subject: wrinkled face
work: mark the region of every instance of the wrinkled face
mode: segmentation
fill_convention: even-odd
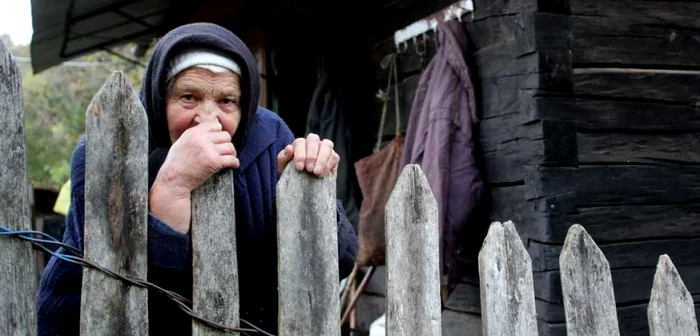
[[[233,136],[237,129],[241,119],[240,102],[241,94],[239,76],[229,71],[216,73],[204,68],[194,67],[183,71],[176,76],[169,92],[166,107],[167,122],[171,143],[173,143],[189,128],[203,122],[218,120],[224,131],[228,132]]]

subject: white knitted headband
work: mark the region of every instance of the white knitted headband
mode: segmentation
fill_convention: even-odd
[[[170,66],[166,80],[166,82],[178,75],[181,72],[191,67],[196,66],[205,68],[213,72],[222,72],[227,70],[240,75],[241,73],[240,67],[233,60],[213,51],[205,49],[190,49],[179,54],[171,61]]]

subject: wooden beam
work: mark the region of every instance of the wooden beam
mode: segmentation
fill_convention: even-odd
[[[657,163],[700,164],[700,133],[643,134],[615,133],[578,133],[576,137],[578,146],[578,160],[581,164],[590,163],[623,163],[627,164],[634,163]]]
[[[611,269],[611,272],[616,301],[618,305],[625,305],[648,301],[653,284],[654,276],[656,269],[655,264],[648,267],[640,268],[633,268]],[[537,299],[553,303],[563,303],[563,301],[560,278],[560,271],[547,271],[545,272],[534,272],[535,294]],[[682,277],[689,291],[696,293],[700,291],[700,265],[684,265],[678,267],[678,272]]]
[[[645,133],[656,132],[700,131],[700,114],[696,106],[686,103],[680,103],[676,104],[660,102],[650,102],[637,99],[614,100],[603,97],[597,98],[583,98],[560,96],[534,96],[530,94],[522,94],[522,101],[528,117],[523,118],[524,122],[547,118],[573,121],[578,129],[597,130],[634,130],[645,131]]]
[[[633,165],[601,166],[594,165],[575,168],[540,168],[536,174],[530,176],[531,180],[526,182],[529,188],[527,197],[531,199],[547,196],[553,196],[569,192],[576,192],[576,206],[607,206],[631,204],[656,204],[685,202],[700,199],[700,167],[696,166],[666,165],[657,166],[641,165]]]
[[[666,25],[693,28],[700,28],[700,23],[697,19],[700,15],[700,3],[689,1],[680,2],[658,1],[660,0],[648,1],[622,0],[618,1],[583,0],[570,0],[570,14],[577,15],[611,17],[619,20],[634,17],[662,26]]]
[[[692,26],[685,26],[675,20],[662,23],[640,13],[633,16],[571,16],[573,41],[573,63],[591,66],[596,63],[607,64],[617,64],[621,67],[632,67],[639,66],[675,69],[682,67],[695,67],[700,66],[700,61],[696,56],[700,51],[700,25],[693,21]],[[687,5],[679,6],[672,3],[667,3],[668,9],[676,6],[679,10]],[[679,16],[689,15],[689,13],[679,13]],[[653,16],[657,17],[658,13],[654,11]]]
[[[588,68],[584,69],[575,69],[573,76],[573,93],[579,95],[640,99],[651,99],[669,102],[680,102],[694,104],[700,102],[700,92],[697,88],[697,84],[700,79],[700,71],[691,71],[675,70],[671,71],[628,68],[607,68],[593,69]]]
[[[700,252],[700,238],[689,238],[687,239],[668,239],[648,240],[601,244],[600,248],[605,255],[612,269],[623,268],[639,268],[650,267],[656,264],[658,256],[665,253],[670,255],[676,261],[676,265],[697,265],[697,256]],[[557,245],[543,244],[535,241],[531,241],[528,248],[533,264],[533,271],[538,272],[559,270],[558,258],[563,248]]]
[[[474,16],[475,20],[479,20],[492,17],[525,12],[533,12],[537,11],[538,0],[523,0],[519,1],[499,0],[492,1],[488,0],[474,0]]]

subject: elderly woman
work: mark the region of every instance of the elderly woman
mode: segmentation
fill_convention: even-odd
[[[320,176],[336,173],[339,158],[330,141],[320,139],[313,134],[295,140],[288,126],[275,114],[257,106],[260,90],[260,79],[254,59],[244,43],[228,30],[215,25],[198,23],[179,27],[165,35],[158,43],[144,75],[140,96],[147,113],[150,127],[151,151],[149,159],[149,180],[150,188],[148,221],[149,281],[191,298],[190,224],[191,220],[191,192],[221,169],[233,168],[236,216],[241,317],[274,334],[277,330],[277,301],[275,188],[284,166],[292,162],[296,168]],[[82,268],[52,257],[43,275],[38,296],[39,335],[78,335]],[[71,205],[67,218],[64,242],[83,250],[85,138],[74,149],[71,167]],[[191,320],[172,303],[155,292],[149,295],[149,313],[151,330],[154,335],[184,335],[190,333]],[[357,247],[355,234],[339,203],[337,208],[339,264],[341,278],[347,276],[353,268]]]

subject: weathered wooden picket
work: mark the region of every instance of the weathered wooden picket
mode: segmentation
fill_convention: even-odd
[[[90,104],[86,114],[87,150],[86,159],[85,258],[124,275],[147,279],[147,123],[144,110],[123,74],[116,72],[109,78]],[[337,260],[337,237],[334,200],[335,186],[331,178],[314,178],[289,166],[277,186],[278,213],[279,335],[340,335],[340,308]],[[402,172],[387,205],[386,213],[388,280],[387,327],[391,335],[441,336],[438,209],[427,180],[418,166],[409,164]],[[193,310],[207,319],[231,327],[239,326],[238,283],[234,214],[232,173],[228,171],[217,175],[196,191],[193,197]],[[483,334],[529,336],[538,334],[531,262],[513,223],[492,223],[479,257]],[[619,335],[610,269],[605,257],[581,225],[570,227],[560,258],[561,274],[568,335]],[[3,154],[0,163],[0,223],[14,230],[30,230],[26,170],[24,118],[19,71],[8,52],[0,42],[0,144]],[[83,279],[80,326],[82,335],[148,335],[148,296],[145,289],[127,285],[96,270],[86,269]],[[31,245],[17,240],[2,238],[0,245],[0,335],[36,335],[35,284],[30,279],[35,271]],[[659,260],[648,310],[651,335],[699,335],[692,299],[669,257],[664,255]],[[223,333],[195,321],[192,325],[194,335],[218,335]]]

